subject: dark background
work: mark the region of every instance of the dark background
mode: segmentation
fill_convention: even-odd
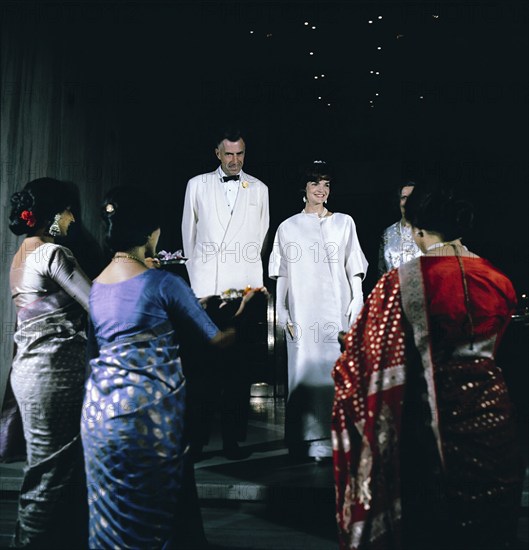
[[[213,142],[223,125],[239,125],[247,135],[246,171],[264,181],[270,187],[271,239],[279,222],[301,209],[297,169],[305,160],[324,159],[336,165],[337,173],[328,207],[354,216],[359,237],[370,264],[366,291],[377,281],[377,242],[383,229],[400,217],[393,204],[394,189],[404,177],[423,183],[441,182],[460,188],[476,204],[476,228],[467,245],[508,273],[520,293],[528,289],[528,193],[527,132],[528,2],[119,2],[1,3],[4,25],[20,51],[48,53],[53,95],[47,99],[67,119],[69,109],[88,114],[89,123],[84,125],[87,158],[96,144],[109,143],[113,154],[112,169],[77,172],[62,170],[61,175],[78,183],[85,202],[84,218],[96,217],[91,206],[112,184],[136,184],[161,198],[162,235],[159,248],[174,250],[181,247],[180,224],[185,184],[191,176],[217,168]],[[16,79],[3,84],[3,96],[26,93]],[[30,94],[47,94],[36,76]]]
[[[325,159],[337,167],[328,209],[351,214],[370,265],[364,287],[366,296],[378,279],[377,264],[379,238],[384,228],[399,219],[394,190],[403,179],[413,179],[419,184],[441,183],[459,188],[476,206],[475,228],[465,244],[508,274],[520,297],[529,290],[528,165],[528,41],[529,3],[504,1],[422,2],[233,2],[211,1],[185,2],[0,2],[0,185],[1,224],[0,309],[3,318],[0,357],[0,393],[2,397],[11,361],[15,314],[9,291],[9,265],[20,242],[8,230],[9,196],[31,179],[47,176],[72,181],[79,187],[79,212],[68,243],[88,275],[95,278],[106,260],[98,251],[103,238],[99,209],[103,195],[116,184],[134,184],[159,198],[162,235],[158,248],[173,251],[181,247],[180,227],[185,187],[189,177],[217,168],[213,145],[222,126],[240,125],[247,139],[245,170],[269,186],[271,222],[268,244],[263,257],[266,269],[273,235],[281,221],[302,209],[298,169],[306,160]],[[527,426],[528,351],[526,325],[514,322],[509,328],[499,357],[514,400]],[[273,291],[273,281],[264,281]]]

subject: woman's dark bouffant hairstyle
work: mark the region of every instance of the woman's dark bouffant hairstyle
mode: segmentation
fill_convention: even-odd
[[[55,215],[73,206],[76,200],[75,192],[72,183],[50,178],[40,178],[28,182],[21,191],[15,192],[11,197],[11,207],[9,228],[16,235],[34,236],[41,228],[48,228],[53,222]]]
[[[323,179],[333,182],[332,181],[334,177],[334,172],[331,166],[326,161],[320,160],[310,161],[302,170],[301,182],[303,190],[305,189],[307,182],[312,181],[318,182]]]
[[[404,207],[406,218],[413,226],[427,231],[439,233],[446,242],[465,236],[472,226],[474,216],[472,205],[468,202],[458,197],[452,189],[444,188],[426,189],[419,185],[408,198]]]
[[[151,233],[160,227],[159,218],[159,208],[155,201],[149,196],[145,190],[130,186],[119,186],[109,191],[104,199],[102,209],[102,217],[106,226],[105,241],[112,252],[128,250],[135,247],[145,245]]]

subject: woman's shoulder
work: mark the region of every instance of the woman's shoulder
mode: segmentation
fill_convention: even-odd
[[[163,269],[152,268],[146,270],[141,273],[142,277],[142,280],[154,290],[158,290],[157,289],[159,285],[176,284],[180,285],[182,284],[186,285],[187,284],[184,279],[180,276],[176,274],[170,272]],[[134,277],[133,278],[128,280],[132,280]]]
[[[44,253],[42,252],[50,253],[58,251],[62,251],[66,253],[72,254],[71,250],[63,245],[57,243],[51,242],[37,242],[36,244],[34,243],[29,246],[25,246],[27,251],[39,252]]]
[[[351,215],[339,212],[333,212],[331,216],[327,218],[333,220],[333,223],[340,224],[344,226],[355,226],[355,224],[354,220]]]
[[[349,221],[353,221],[353,217],[348,214],[340,212],[333,212],[330,218],[333,218],[337,220]]]
[[[280,224],[282,225],[286,225],[290,224],[295,223],[306,218],[306,216],[303,212],[299,212],[287,218]]]
[[[152,278],[156,280],[156,284],[165,287],[169,286],[190,289],[189,285],[184,278],[177,274],[167,271],[163,269],[150,269],[149,273]]]
[[[65,246],[57,243],[45,242],[36,247],[32,252],[26,255],[26,262],[33,260],[43,266],[66,262],[67,263],[75,262],[75,258],[71,250]]]
[[[299,223],[300,222],[304,219],[304,214],[302,213],[297,213],[287,218],[280,223],[278,227],[278,231],[283,230],[288,227]]]

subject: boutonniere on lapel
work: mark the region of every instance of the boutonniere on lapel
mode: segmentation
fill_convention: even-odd
[[[248,181],[244,180],[243,180],[241,184],[241,185],[244,189],[248,188],[249,184]]]

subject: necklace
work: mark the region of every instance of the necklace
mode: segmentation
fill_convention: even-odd
[[[322,219],[323,218],[327,215],[328,211],[324,206],[322,213],[320,214],[313,212],[316,214],[317,214],[318,218]],[[305,211],[303,208],[302,213],[307,214],[312,214]]]
[[[456,247],[460,247],[464,249],[464,250],[468,250],[468,248],[463,244],[456,242],[460,239],[455,239],[452,241],[446,241],[432,244],[426,248],[426,254],[437,248],[442,248],[446,246],[451,246],[454,250],[454,251],[457,255],[456,248]]]
[[[426,250],[427,252],[435,249],[444,247],[445,246],[462,246],[464,245],[455,242],[455,239],[454,241],[442,242],[435,243],[427,247]]]
[[[140,258],[132,254],[126,253],[120,254],[118,253],[114,255],[114,259],[122,258],[126,258],[134,260],[140,263],[145,266],[145,261]]]
[[[432,250],[446,246],[449,243],[445,242],[437,242],[439,243],[435,243],[427,247],[426,250],[428,252]]]

